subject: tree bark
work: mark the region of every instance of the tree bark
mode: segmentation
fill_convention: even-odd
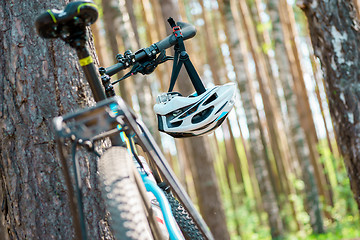
[[[354,196],[359,208],[360,208],[360,114],[360,71],[359,67],[360,63],[360,35],[359,31],[360,27],[359,20],[356,16],[356,10],[352,1],[328,1],[306,0],[304,1],[298,1],[298,5],[305,13],[308,20],[312,43],[315,54],[320,59],[322,68],[325,78],[326,86],[331,116],[333,120],[335,132],[337,133],[337,141],[349,175],[351,186]]]
[[[6,1],[2,0],[0,4],[0,100],[0,163],[2,214],[5,219],[5,227],[10,239],[71,239],[74,234],[72,226],[72,220],[69,209],[67,192],[55,144],[51,121],[54,117],[86,106],[93,101],[88,84],[84,81],[75,52],[59,40],[44,40],[36,35],[34,25],[35,17],[46,10],[54,8],[62,9],[66,1],[35,0],[31,1]],[[105,213],[98,188],[96,162],[94,158],[86,158],[84,154],[80,154],[80,171],[83,179],[85,214],[90,239],[106,239],[103,232],[105,227],[104,222]]]
[[[216,48],[215,50],[216,42],[215,38],[214,40],[215,33],[211,33],[211,22],[209,14],[204,6],[204,0],[200,0],[198,1],[202,9],[201,16],[204,22],[203,31],[201,31],[204,35],[204,41],[206,50],[205,53],[207,62],[210,67],[210,68],[212,75],[212,79],[215,85],[220,85],[222,80],[219,76],[219,65],[218,56],[216,53]]]

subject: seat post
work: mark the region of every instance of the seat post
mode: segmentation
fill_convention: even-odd
[[[76,49],[77,54],[79,59],[79,62],[85,74],[85,76],[89,84],[95,100],[97,102],[106,99],[105,93],[103,89],[103,87],[99,79],[99,76],[96,69],[91,56],[88,50],[84,45],[83,47],[77,48]]]
[[[79,62],[85,74],[86,79],[89,84],[95,100],[97,102],[104,100],[106,97],[105,93],[103,89],[102,83],[100,82],[98,73],[96,69],[89,51],[86,46],[86,42],[87,38],[85,30],[82,34],[76,34],[77,37],[70,40],[67,43],[76,50],[77,55],[79,59]],[[110,137],[113,146],[123,146],[123,142],[118,134]]]

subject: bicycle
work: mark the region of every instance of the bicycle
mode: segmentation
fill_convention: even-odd
[[[63,10],[48,10],[38,17],[35,24],[39,35],[44,38],[60,38],[76,50],[79,60],[97,104],[91,107],[53,119],[56,133],[56,139],[68,190],[75,231],[77,239],[87,239],[87,235],[82,203],[81,182],[76,151],[79,145],[94,153],[99,157],[98,164],[100,177],[107,208],[111,215],[113,232],[117,239],[162,239],[167,236],[154,218],[154,209],[153,205],[159,203],[166,227],[170,239],[212,239],[211,233],[172,171],[147,128],[126,104],[121,97],[115,96],[113,85],[122,80],[137,73],[151,74],[158,65],[172,58],[174,62],[169,91],[173,88],[182,64],[184,64],[196,91],[192,97],[196,100],[207,91],[203,85],[185,50],[183,40],[191,38],[196,34],[196,29],[192,25],[180,22],[176,24],[172,19],[168,20],[173,30],[173,34],[147,48],[140,49],[133,54],[127,51],[124,55],[117,55],[118,63],[108,68],[100,68],[101,82],[90,54],[86,46],[87,37],[86,32],[86,27],[94,23],[98,17],[97,6],[92,1],[80,1],[68,3]],[[174,117],[166,121],[170,114],[158,112],[159,124],[159,129],[175,137],[185,137],[211,131],[221,124],[229,110],[221,112],[229,106],[228,100],[213,114],[215,119],[205,123],[194,132],[179,132],[179,123],[173,123]],[[71,176],[63,149],[64,143],[70,139],[72,143],[72,157],[75,185],[75,194],[72,185]],[[216,93],[216,89],[208,92],[195,107],[201,109],[202,105],[210,105],[210,101],[222,99]],[[107,137],[111,139],[112,146],[102,155],[96,151],[95,144]],[[119,80],[112,82],[110,76],[132,66],[131,71]],[[142,148],[149,158],[150,172],[146,162],[137,154],[135,143]],[[214,106],[210,106],[207,110],[203,110],[195,115],[197,119],[209,116],[209,111],[214,111]],[[175,53],[174,58],[166,56],[165,49],[175,46]],[[150,204],[146,191],[151,192],[156,198]],[[163,127],[163,117],[169,128],[174,127],[173,131]],[[166,96],[165,102],[175,98],[171,94]],[[185,119],[190,113],[175,117]],[[163,103],[164,99],[159,98],[159,104]]]

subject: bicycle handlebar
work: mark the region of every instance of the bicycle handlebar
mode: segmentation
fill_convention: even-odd
[[[158,53],[175,45],[177,42],[176,38],[174,34],[172,34],[167,37],[154,44],[146,49],[141,49],[134,53],[135,58],[135,62],[138,62],[148,57],[147,51],[148,52],[152,53],[150,49],[155,50],[157,54]],[[192,25],[188,23],[182,22],[177,22],[178,26],[180,26],[183,37],[184,40],[189,39],[195,36],[196,34],[196,28]],[[105,73],[110,76],[111,76],[122,70],[127,69],[125,68],[130,67],[122,63],[118,63],[114,65],[107,68],[106,69]]]

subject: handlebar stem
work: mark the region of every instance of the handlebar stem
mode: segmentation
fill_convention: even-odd
[[[116,95],[114,88],[110,81],[111,79],[108,75],[104,74],[106,75],[102,75],[101,78],[103,86],[104,86],[105,92],[106,97],[112,97]]]

